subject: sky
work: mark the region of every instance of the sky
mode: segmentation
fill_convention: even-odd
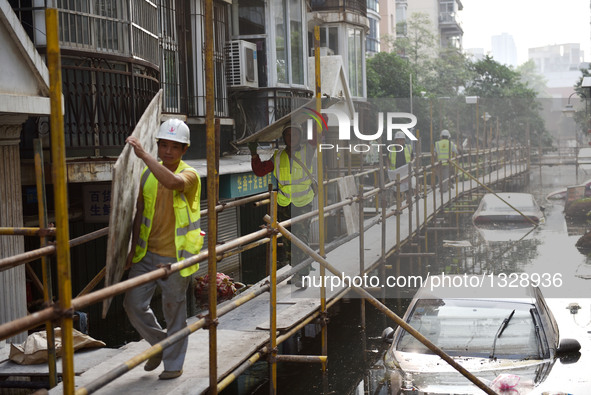
[[[484,48],[486,53],[491,50],[491,36],[507,33],[513,36],[517,49],[518,65],[528,60],[528,48],[555,44],[580,43],[586,61],[591,61],[590,17],[591,19],[590,0],[462,0],[463,9],[459,14],[464,32],[463,41],[463,48]]]

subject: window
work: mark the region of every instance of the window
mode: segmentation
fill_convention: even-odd
[[[303,85],[305,83],[304,74],[304,40],[302,3],[298,0],[273,0],[273,17],[275,33],[276,74],[278,83]]]
[[[188,71],[189,93],[189,116],[205,117],[205,89],[204,24],[204,0],[200,1],[190,2],[192,42],[191,48],[187,48],[190,53],[192,64]],[[226,78],[224,67],[224,47],[227,40],[227,27],[228,23],[227,10],[227,4],[223,2],[213,2],[214,31],[213,54],[214,62],[215,117],[228,117]]]
[[[320,48],[330,48],[329,54],[335,55],[339,55],[338,36],[338,27],[320,27]],[[314,57],[314,37],[313,32],[310,32],[308,38],[309,45],[310,49],[309,55]]]
[[[241,0],[239,3],[239,35],[248,35],[265,34],[265,0]]]
[[[159,17],[160,17],[162,54],[161,71],[161,83],[163,87],[163,109],[167,112],[180,112],[180,84],[179,75],[178,44],[175,26],[175,13],[174,0],[161,0]]]
[[[380,48],[379,35],[379,21],[372,18],[368,18],[370,26],[369,33],[367,39],[367,52],[375,53],[379,52]]]
[[[359,97],[364,95],[363,88],[363,58],[362,37],[362,33],[361,29],[353,28],[348,28],[347,31],[348,53],[348,62],[349,84],[352,96],[356,96]]]

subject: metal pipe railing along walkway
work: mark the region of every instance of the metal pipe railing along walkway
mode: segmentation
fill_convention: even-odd
[[[108,297],[125,291],[130,286],[139,285],[124,282],[112,287],[86,295],[83,297],[72,299],[72,305],[77,309]],[[237,243],[228,243],[216,249],[216,254],[219,255],[246,242],[252,242],[258,238],[263,238],[268,236],[268,230],[263,230],[250,235],[247,239],[242,238],[236,239]],[[359,201],[382,192],[381,188],[377,188],[359,197],[353,198],[324,208],[328,212],[336,210],[348,204]],[[44,311],[34,318],[29,318],[25,320],[28,324],[32,324],[32,322],[39,323],[49,318],[56,318],[61,313],[57,312]],[[179,270],[183,267],[193,265],[196,261],[205,259],[206,256],[203,253],[191,259],[174,265],[170,269],[175,271]],[[156,273],[154,278],[137,278],[141,283],[151,281],[158,276],[163,276],[168,274],[163,268],[161,273]],[[157,352],[152,349],[149,350],[133,363],[135,366],[143,360],[149,358],[151,352]],[[196,330],[203,326],[204,322],[200,321],[201,323],[191,327],[192,329]],[[419,208],[418,200],[415,201],[417,218],[419,218],[418,206]],[[245,298],[244,302],[257,296],[253,294]],[[243,303],[241,297],[241,302],[236,304],[232,304],[234,307],[229,310],[232,310]],[[399,218],[401,214],[398,209],[397,211],[388,215],[397,215]],[[423,214],[423,225],[429,216]],[[1,329],[5,329],[0,326],[0,334],[3,333]],[[423,179],[426,180],[426,175],[423,173]],[[291,221],[297,221],[299,218],[295,218]],[[393,183],[399,185],[398,180]],[[257,293],[259,295],[265,291],[261,291]],[[287,226],[287,224],[281,226]]]

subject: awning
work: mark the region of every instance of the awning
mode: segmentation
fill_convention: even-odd
[[[316,98],[312,98],[310,101],[262,129],[236,142],[237,145],[246,144],[250,142],[271,142],[281,137],[282,130],[286,125],[293,124],[302,125],[306,120],[310,118],[310,109],[315,109]],[[343,100],[338,98],[324,97],[322,99],[322,108],[327,108]]]

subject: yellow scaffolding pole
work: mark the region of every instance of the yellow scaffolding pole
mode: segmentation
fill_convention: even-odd
[[[214,29],[213,0],[204,0],[204,9],[205,59],[206,92],[206,114],[205,118],[206,130],[207,170],[208,229],[208,251],[216,251],[217,235],[217,214],[216,210],[217,198],[217,183],[218,177],[215,159],[217,154],[216,149],[214,110],[215,105],[214,89],[215,91],[214,79],[215,75],[213,53]],[[209,294],[209,386],[210,394],[217,394],[217,288],[216,284],[217,270],[217,263],[216,254],[211,253],[208,258]]]
[[[269,393],[273,395],[277,393],[277,315],[276,317],[277,309],[277,232],[273,232],[271,238],[271,255],[270,278],[271,282],[270,289],[270,371],[270,384]],[[271,225],[274,230],[277,226],[277,192],[271,192],[271,215],[272,221]]]
[[[321,256],[325,256],[325,226],[324,209],[325,199],[323,169],[323,157],[319,145],[322,141],[322,129],[317,127],[317,145],[316,149],[317,155],[318,198],[318,215],[319,237],[319,252]],[[319,26],[315,26],[314,30],[315,50],[315,86],[316,108],[317,113],[321,111],[321,79],[320,56],[320,30]],[[325,324],[326,304],[326,291],[324,282],[322,282],[322,286],[320,290],[320,306],[323,323],[321,330],[321,352],[323,356],[327,356],[327,328]],[[325,268],[320,266],[320,278],[325,278]],[[326,373],[326,361],[322,361],[322,371]]]
[[[50,101],[51,113],[50,117],[52,162],[56,224],[58,282],[59,288],[59,304],[62,310],[70,313],[63,316],[61,325],[62,333],[62,362],[64,394],[74,394],[73,339],[73,323],[71,310],[72,287],[71,283],[69,237],[66,164],[65,157],[65,141],[62,106],[62,86],[60,53],[58,29],[58,10],[54,8],[46,8],[47,60],[50,83]]]
[[[363,297],[378,309],[385,314],[415,338],[440,357],[447,363],[487,394],[492,395],[497,395],[494,391],[452,358],[428,339],[380,302],[363,288],[354,286],[349,279],[348,286]],[[278,224],[278,231],[285,237],[311,257],[322,266],[324,266],[332,273],[337,276],[341,276],[341,272],[334,267],[325,259],[296,237],[280,224]]]

